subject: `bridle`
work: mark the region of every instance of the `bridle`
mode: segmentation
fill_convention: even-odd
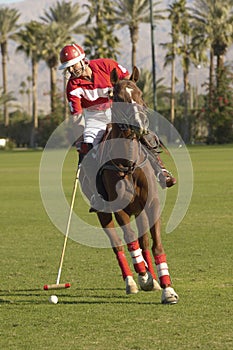
[[[123,165],[118,163],[112,158],[108,163],[103,166],[102,170],[108,169],[109,170],[113,170],[118,173],[119,177],[123,178],[127,175],[132,175],[137,168],[142,168],[147,161],[148,155],[147,153],[142,152],[142,146],[139,140],[143,134],[147,133],[147,129],[143,129],[143,130],[139,127],[134,125],[130,122],[133,117],[128,114],[124,113],[120,113],[120,117],[116,118],[116,114],[112,110],[112,115],[114,115],[112,122],[112,127],[119,129],[117,136],[120,139],[124,139],[132,141],[136,140],[138,143],[138,155],[144,155],[143,159],[139,163],[140,156],[135,161],[133,158],[133,151],[134,143],[130,141],[129,145],[127,157],[127,165]],[[145,119],[145,114],[142,110],[138,110],[137,113],[142,114]],[[135,113],[135,109],[133,105],[133,113]],[[132,107],[132,104],[128,103],[129,106]],[[112,150],[108,150],[109,153]],[[118,102],[115,103],[118,104]]]
[[[127,103],[115,93],[114,86],[111,88],[109,88],[108,95],[109,100],[113,102],[111,107],[112,111],[112,128],[114,128],[114,134],[118,128],[117,138],[130,140],[127,157],[127,165],[121,164],[110,157],[111,160],[104,164],[101,170],[101,172],[106,169],[116,171],[119,177],[123,178],[127,175],[132,175],[136,169],[144,166],[147,161],[148,155],[147,153],[142,152],[142,146],[139,141],[140,137],[147,133],[149,124],[148,122],[148,118],[144,110],[145,106],[137,103],[132,99],[131,91],[133,91],[133,87],[129,88],[126,84],[125,92]],[[138,145],[138,155],[137,160],[133,159],[134,149],[134,140],[136,140]],[[124,105],[123,111],[117,106],[121,106]],[[140,155],[143,155],[143,160],[139,160],[141,159]],[[110,153],[110,150],[107,151]]]
[[[144,159],[139,163],[136,161],[131,160],[129,161],[127,166],[117,164],[112,158],[109,164],[105,164],[103,168],[104,169],[113,170],[117,172],[119,176],[119,177],[123,178],[127,175],[132,175],[137,168],[142,168],[146,163],[148,158],[148,154],[145,154]],[[133,148],[132,142],[130,145],[128,158],[130,159],[130,155],[132,154],[132,146]],[[140,147],[139,153],[141,153],[141,143],[140,145],[139,143]]]

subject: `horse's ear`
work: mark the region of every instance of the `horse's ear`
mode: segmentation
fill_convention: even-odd
[[[140,76],[139,69],[135,66],[134,65],[132,73],[130,77],[130,80],[134,81],[136,83],[139,79],[139,74]]]
[[[117,84],[119,81],[118,73],[117,72],[116,68],[115,68],[111,71],[110,76],[110,80],[112,84],[113,85]]]

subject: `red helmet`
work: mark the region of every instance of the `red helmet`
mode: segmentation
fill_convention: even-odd
[[[72,44],[64,46],[60,53],[60,60],[62,64],[59,67],[60,70],[63,69],[67,68],[75,64],[85,58],[85,54],[83,48],[76,44]]]

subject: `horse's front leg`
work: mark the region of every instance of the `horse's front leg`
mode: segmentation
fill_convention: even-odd
[[[164,288],[171,286],[171,281],[170,277],[164,249],[162,244],[161,233],[161,225],[159,209],[159,201],[158,197],[153,199],[150,207],[148,207],[146,212],[147,214],[148,222],[153,243],[152,244],[152,252],[155,262],[161,287]]]
[[[147,217],[145,211],[141,211],[140,215],[136,216],[136,221],[138,232],[138,237],[140,248],[141,248],[143,257],[146,264],[147,269],[151,274],[153,278],[153,290],[161,290],[161,288],[157,280],[156,274],[154,268],[152,259],[150,251],[150,239],[148,231],[147,233],[148,227],[148,222]]]
[[[153,242],[152,249],[152,251],[154,258],[156,266],[161,287],[163,288],[162,299],[162,303],[167,304],[173,304],[177,303],[179,298],[177,294],[171,286],[171,280],[170,276],[165,252],[162,244],[161,235],[161,224],[160,219],[157,219],[153,225],[152,224],[150,230]]]
[[[135,270],[138,274],[138,281],[141,288],[146,291],[153,289],[153,278],[151,274],[147,269],[145,261],[143,257],[142,252],[140,248],[138,237],[132,229],[130,225],[130,218],[128,214],[123,210],[122,210],[115,213],[116,220],[123,231],[124,235],[124,239],[127,245],[132,261]]]
[[[164,288],[168,287],[171,285],[171,281],[167,263],[166,259],[166,255],[162,244],[161,235],[161,224],[160,219],[157,219],[153,225],[151,225],[150,230],[153,243],[152,244],[152,253],[154,257],[155,262],[161,287]]]
[[[122,277],[125,282],[126,286],[126,294],[135,294],[138,292],[138,288],[133,278],[133,274],[129,266],[127,259],[125,255],[123,243],[116,231],[112,215],[113,214],[109,213],[98,212],[97,215],[101,225],[103,228],[109,239],[111,243],[111,245],[116,257],[120,268],[121,269]]]

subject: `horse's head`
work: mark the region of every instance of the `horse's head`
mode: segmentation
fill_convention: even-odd
[[[142,98],[142,91],[138,88],[136,84],[139,78],[139,71],[137,67],[134,67],[131,75],[129,79],[126,79],[120,80],[117,73],[116,69],[113,69],[110,75],[110,79],[113,86],[112,97],[113,101],[116,102],[122,102],[135,103],[139,105],[144,106],[144,102]]]
[[[142,91],[137,87],[136,83],[139,77],[139,71],[137,67],[134,67],[130,79],[126,79],[120,80],[117,73],[116,68],[111,72],[110,77],[113,88],[110,95],[113,101],[113,116],[112,122],[119,125],[123,125],[125,129],[130,127],[136,133],[140,136],[148,131],[148,120],[147,116],[145,112],[145,104],[142,98]],[[117,104],[117,102],[121,102],[121,104]]]

